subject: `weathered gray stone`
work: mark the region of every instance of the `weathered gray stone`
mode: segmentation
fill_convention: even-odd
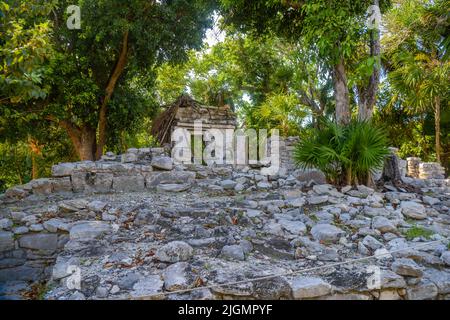
[[[169,262],[173,263],[181,261],[186,261],[190,259],[193,255],[194,250],[190,245],[184,242],[180,241],[173,241],[159,248],[156,252],[155,257],[159,260],[165,262]]]
[[[428,196],[424,195],[426,196],[423,196],[422,200],[425,204],[432,205],[432,206],[437,204],[441,202],[439,199]]]
[[[25,190],[25,189],[18,186],[10,188],[9,189],[5,191],[4,195],[6,198],[21,199],[22,199],[28,196],[29,194],[29,190]]]
[[[162,292],[164,283],[161,279],[159,275],[150,275],[141,280],[134,284],[133,289],[131,293],[131,297],[135,299],[160,299],[160,295],[157,294]]]
[[[331,285],[319,278],[315,277],[306,277],[300,276],[302,277],[297,277],[291,280],[290,283],[292,290],[292,292],[294,299],[301,299],[314,298],[324,296],[330,294],[331,290]]]
[[[145,188],[145,179],[143,175],[119,175],[121,176],[117,176],[113,177],[113,191],[132,192],[143,191]]]
[[[424,277],[434,283],[438,288],[438,292],[443,295],[445,294],[449,294],[450,292],[450,273],[442,270],[442,271],[432,268],[427,268],[424,272]]]
[[[53,165],[52,168],[52,176],[55,177],[59,177],[70,176],[73,172],[75,169],[77,165],[76,163],[59,163],[61,164]]]
[[[138,161],[138,154],[136,153],[124,153],[126,154],[122,154],[121,158],[121,162],[124,163],[132,163]]]
[[[225,189],[226,190],[230,190],[234,189],[237,184],[237,182],[232,180],[231,180],[227,179],[229,180],[224,180],[220,182],[221,187]]]
[[[314,238],[315,239],[319,241],[330,242],[334,242],[338,241],[340,237],[344,235],[345,233],[344,231],[332,225],[328,224],[318,224],[314,226],[313,226],[311,230],[311,233]]]
[[[0,269],[0,283],[8,281],[36,281],[44,279],[43,271],[43,267],[34,267],[26,265],[16,267],[12,268]]]
[[[423,275],[423,271],[421,267],[414,262],[414,260],[406,258],[399,258],[401,259],[396,259],[393,263],[391,267],[394,272],[400,275],[405,276],[416,277],[420,277]]]
[[[262,189],[268,189],[272,188],[272,184],[269,182],[263,181],[261,181],[257,183],[257,188]]]
[[[373,237],[369,235],[368,235],[362,240],[362,244],[366,247],[374,251],[383,247],[383,244],[379,241]]]
[[[403,277],[389,270],[381,270],[380,278],[381,282],[381,289],[401,289],[406,288],[406,283]]]
[[[30,231],[35,232],[40,232],[44,230],[44,228],[42,224],[33,224],[29,226]]]
[[[245,259],[245,255],[242,247],[238,245],[228,245],[230,246],[225,246],[222,248],[221,255],[223,258],[233,260],[244,261]]]
[[[12,228],[13,224],[13,223],[10,219],[4,218],[5,219],[0,219],[0,229],[6,230],[10,230]]]
[[[388,218],[380,216],[379,216],[372,218],[372,228],[375,229],[376,229],[383,233],[387,233],[390,232],[395,233],[397,232],[397,228],[395,226]]]
[[[52,193],[52,183],[51,179],[46,178],[43,178],[39,179],[35,179],[31,181],[29,183],[32,189],[33,194],[40,195],[48,195]]]
[[[450,251],[448,251],[444,252],[441,256],[441,260],[448,266],[450,266]]]
[[[188,273],[189,264],[185,262],[180,262],[173,264],[166,268],[163,273],[164,286],[167,291],[171,291],[187,289],[190,285],[192,281],[191,280]]]
[[[187,190],[191,188],[191,185],[189,184],[161,184],[156,187],[156,188],[158,192],[182,192]]]
[[[58,177],[60,178],[55,178],[51,180],[52,188],[52,192],[57,193],[65,193],[72,192],[72,185],[70,177]]]
[[[424,219],[428,216],[427,215],[425,211],[425,207],[421,204],[416,202],[410,201],[403,201],[400,206],[403,214],[404,215],[409,218],[420,220]]]
[[[58,238],[56,234],[41,233],[39,234],[31,234],[22,236],[19,240],[19,246],[23,248],[37,250],[43,250],[52,252],[56,251],[58,243]]]
[[[423,280],[413,288],[408,288],[407,291],[407,296],[408,300],[431,300],[436,298],[438,294],[438,289],[436,285],[430,281],[428,280]]]
[[[69,231],[69,227],[68,224],[59,219],[55,218],[53,218],[43,223],[43,227],[50,232],[56,233],[58,230],[65,231]]]
[[[293,173],[295,174],[293,174],[298,181],[307,183],[311,181],[313,181],[318,184],[325,184],[326,182],[326,178],[324,174],[324,173],[319,170],[312,169],[310,170],[298,170]]]
[[[63,201],[58,204],[58,209],[62,212],[68,212],[66,213],[75,212],[87,208],[89,202],[83,199],[76,199],[72,200],[69,200]]]
[[[151,162],[151,166],[156,169],[163,170],[172,170],[173,168],[173,162],[172,158],[168,157],[154,157]]]
[[[17,227],[13,229],[14,234],[21,235],[21,234],[25,234],[29,232],[29,229],[28,228],[24,226],[19,226],[21,227]]]
[[[98,200],[94,200],[94,201],[88,203],[87,208],[88,209],[94,212],[101,212],[106,208],[107,204],[107,203]]]
[[[312,205],[316,205],[320,204],[325,203],[329,200],[329,197],[325,195],[326,196],[311,196],[307,198],[308,203]]]
[[[155,187],[160,184],[188,184],[192,183],[195,179],[195,172],[181,171],[172,171],[168,172],[153,172],[149,173],[146,177],[146,182],[147,188],[151,188]]]
[[[70,230],[70,240],[91,240],[105,235],[109,233],[113,230],[112,229],[109,223],[100,221],[83,221],[85,222],[80,222],[74,225]]]
[[[110,192],[112,188],[113,174],[111,173],[82,172],[74,172],[71,177],[74,192],[81,192],[94,193],[92,192],[105,193]]]
[[[14,249],[14,242],[13,233],[4,231],[0,231],[0,252],[2,252],[12,250]]]
[[[299,221],[295,221],[284,219],[282,219],[277,222],[285,229],[285,230],[292,234],[297,235],[301,235],[305,233],[307,229],[306,226],[303,222]]]

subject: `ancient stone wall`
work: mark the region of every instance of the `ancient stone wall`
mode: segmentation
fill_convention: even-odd
[[[439,163],[435,162],[422,162],[420,158],[414,157],[408,157],[407,160],[408,166],[407,164],[408,171],[407,173],[409,177],[421,179],[445,179],[445,170]]]

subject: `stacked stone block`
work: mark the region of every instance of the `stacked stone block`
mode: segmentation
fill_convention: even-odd
[[[420,163],[419,168],[419,178],[422,179],[444,179],[445,177],[445,171],[443,167],[438,163],[434,162],[428,162],[426,163]]]
[[[407,163],[407,173],[409,177],[415,178],[419,178],[419,164],[421,163],[421,159],[416,157],[410,157],[406,159]]]

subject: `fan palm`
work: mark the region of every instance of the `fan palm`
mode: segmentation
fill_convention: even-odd
[[[383,130],[365,121],[354,121],[346,126],[339,125],[327,120],[321,119],[321,124],[319,128],[314,130],[312,137],[301,139],[294,151],[294,159],[299,167],[303,169],[316,168],[322,171],[330,182],[336,184],[351,184],[368,183],[371,175],[374,171],[382,167],[385,156],[389,153],[387,146],[388,145],[387,138]]]

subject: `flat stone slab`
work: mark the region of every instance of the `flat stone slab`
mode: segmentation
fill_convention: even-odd
[[[56,250],[58,245],[58,235],[51,233],[40,233],[38,234],[31,234],[20,237],[19,242],[19,246],[23,248],[31,249],[36,250],[43,250],[52,251],[52,252]]]
[[[291,285],[293,297],[296,299],[301,299],[314,298],[327,295],[331,292],[331,285],[326,282],[320,278],[314,277],[306,277],[300,276],[302,277],[297,277],[291,280],[290,285]]]
[[[314,226],[313,226],[311,230],[311,233],[314,238],[315,239],[319,241],[330,242],[335,242],[339,240],[341,236],[345,234],[345,232],[335,226],[328,224],[318,224]]]
[[[102,236],[112,231],[111,225],[109,223],[100,221],[87,221],[83,222],[80,222],[71,227],[70,234],[70,240],[91,240]]]

